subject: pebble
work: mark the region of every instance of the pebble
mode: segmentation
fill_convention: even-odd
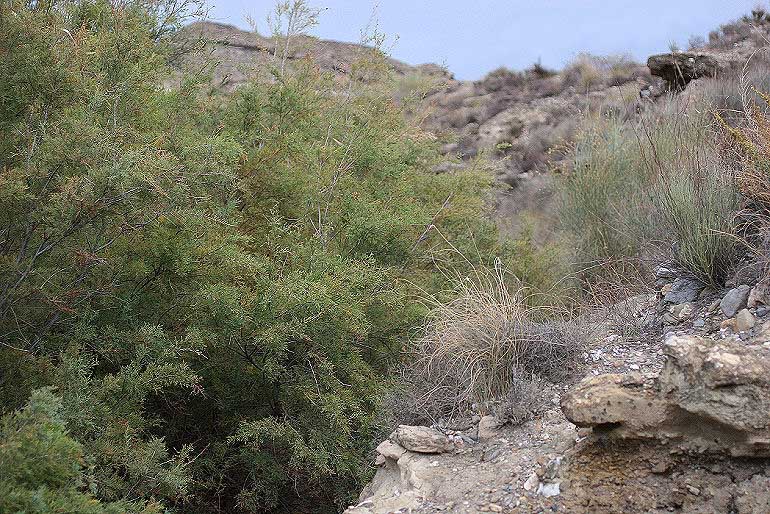
[[[533,491],[538,487],[539,483],[539,478],[537,474],[533,472],[525,482],[524,481],[523,488],[527,491]]]
[[[737,314],[736,319],[736,328],[741,332],[749,330],[754,327],[755,323],[755,318],[749,310],[744,308]]]
[[[547,498],[557,496],[560,494],[560,486],[559,482],[550,482],[546,483],[541,483],[539,487],[537,493]]]

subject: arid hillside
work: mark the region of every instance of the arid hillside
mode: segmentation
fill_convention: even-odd
[[[251,31],[245,31],[231,25],[208,21],[198,21],[186,26],[177,36],[188,45],[197,50],[187,53],[182,66],[193,66],[213,63],[212,85],[225,91],[232,91],[247,82],[255,76],[269,76],[271,67],[279,66],[280,62],[276,58],[276,40]],[[352,65],[366,56],[372,49],[358,44],[326,40],[305,36],[296,36],[292,42],[287,57],[288,63],[305,59],[309,59],[322,70],[336,74],[342,79],[350,74]],[[388,58],[387,62],[398,76],[403,76],[415,72],[430,74],[439,68],[432,66],[413,67],[397,60]]]
[[[668,90],[679,89],[693,78],[726,74],[736,76],[747,61],[763,59],[756,51],[765,44],[762,36],[767,20],[757,19],[727,24],[712,33],[709,42],[694,39],[687,51],[651,56],[648,65],[637,63],[627,56],[597,56],[581,54],[563,70],[549,70],[536,63],[527,70],[517,72],[501,67],[478,81],[459,81],[448,71],[435,64],[410,65],[387,57],[387,62],[394,72],[394,98],[418,96],[421,100],[418,111],[424,128],[440,139],[445,161],[434,168],[438,173],[465,168],[470,160],[482,155],[487,158],[496,177],[504,186],[497,198],[496,218],[502,231],[514,236],[520,232],[522,220],[536,223],[538,241],[549,240],[555,210],[553,170],[558,167],[572,142],[581,119],[587,112],[603,112],[632,117],[645,109]],[[182,31],[181,38],[197,51],[187,54],[181,66],[197,69],[212,65],[212,86],[229,93],[256,76],[267,77],[278,64],[275,40],[228,25],[211,22],[195,22]],[[375,50],[361,45],[299,36],[292,43],[287,59],[289,66],[300,60],[310,60],[323,71],[333,73],[342,84],[349,78],[354,64]]]

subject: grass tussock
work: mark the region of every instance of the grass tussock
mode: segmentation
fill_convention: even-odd
[[[661,176],[660,180],[652,190],[656,206],[663,218],[663,226],[669,229],[673,238],[673,256],[677,263],[705,283],[717,286],[725,280],[735,261],[737,250],[734,225],[734,216],[739,207],[733,174],[722,168],[719,162],[711,161],[689,161],[690,166],[677,166]]]
[[[423,334],[411,347],[413,358],[404,375],[406,386],[400,393],[399,416],[413,422],[424,422],[449,419],[479,410],[493,413],[512,422],[521,422],[538,410],[544,399],[545,383],[563,380],[574,370],[577,356],[584,344],[583,332],[574,324],[563,320],[547,309],[530,305],[526,290],[518,288],[515,281],[497,265],[494,270],[476,270],[471,276],[459,277],[451,300],[443,303],[432,297],[429,301],[432,312]]]
[[[669,97],[633,120],[612,116],[588,116],[573,149],[560,188],[562,194],[561,217],[564,226],[576,242],[576,256],[587,282],[600,282],[614,275],[625,275],[628,267],[643,274],[647,262],[659,262],[663,258],[671,258],[685,270],[706,283],[717,284],[724,279],[735,257],[736,249],[732,219],[738,207],[738,196],[732,171],[721,155],[721,130],[708,103],[694,104],[685,99]]]
[[[587,53],[581,53],[569,64],[565,68],[562,73],[562,81],[563,87],[574,87],[582,91],[587,92],[595,88],[620,85],[648,74],[646,68],[642,67],[627,55],[618,55],[598,56]]]

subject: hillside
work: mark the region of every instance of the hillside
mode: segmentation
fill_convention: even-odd
[[[446,160],[435,168],[439,170],[465,167],[468,160],[484,154],[495,162],[495,175],[498,180],[513,187],[499,197],[498,211],[502,229],[514,235],[518,232],[516,219],[521,215],[552,216],[552,185],[548,170],[552,163],[557,162],[574,134],[581,113],[612,104],[625,109],[630,97],[632,104],[642,88],[661,88],[645,67],[625,57],[606,58],[582,55],[561,73],[536,66],[521,73],[501,68],[479,81],[457,81],[449,72],[434,64],[411,66],[393,59],[386,60],[393,71],[399,95],[409,95],[412,84],[427,85],[427,89],[420,91],[423,126],[445,142],[441,148]],[[229,93],[256,76],[266,76],[274,64],[275,42],[271,39],[227,25],[211,22],[196,22],[185,27],[179,37],[189,45],[196,41],[204,43],[204,50],[188,54],[181,64],[188,69],[200,69],[204,62],[213,62],[212,86]],[[293,44],[289,62],[309,59],[322,71],[331,72],[342,84],[348,79],[353,62],[367,56],[372,49],[356,44],[322,40],[302,36]]]
[[[213,62],[212,73],[212,86],[230,92],[257,76],[267,76],[271,66],[276,66],[276,42],[273,38],[265,37],[253,31],[245,31],[231,25],[208,21],[196,21],[184,27],[176,37],[185,45],[194,48],[199,48],[198,42],[204,45],[200,49],[186,54],[180,66],[193,68]],[[290,62],[310,60],[321,70],[332,73],[342,79],[351,74],[351,66],[357,61],[365,57],[373,49],[358,44],[326,40],[305,36],[297,36],[286,59]],[[411,66],[391,58],[387,58],[387,63],[397,75],[402,76],[412,73],[424,73],[429,74],[438,70],[436,66]]]
[[[665,55],[653,57],[652,68],[623,56],[604,57],[581,54],[563,70],[548,70],[535,63],[529,70],[517,71],[500,68],[478,81],[457,81],[450,72],[434,64],[412,66],[391,58],[386,59],[395,76],[396,97],[409,96],[414,86],[421,99],[419,111],[423,127],[443,141],[441,152],[446,158],[434,168],[438,172],[466,167],[470,160],[482,155],[490,159],[496,180],[507,185],[497,197],[496,218],[502,232],[514,236],[521,232],[521,220],[538,221],[537,239],[542,241],[554,238],[548,226],[555,223],[554,185],[551,171],[560,164],[579,127],[579,121],[586,112],[616,112],[631,117],[667,89],[667,80],[676,81],[677,65]],[[200,20],[187,26],[178,35],[190,47],[202,42],[202,50],[187,53],[180,66],[188,70],[198,70],[211,63],[212,85],[219,90],[230,93],[255,77],[266,77],[275,63],[275,40],[229,25]],[[292,46],[288,59],[289,63],[309,60],[322,71],[332,73],[340,84],[347,83],[354,62],[370,55],[373,49],[360,45],[299,36]],[[707,74],[736,73],[763,42],[737,24],[696,51],[706,61]],[[691,54],[684,52],[677,58],[684,63]]]

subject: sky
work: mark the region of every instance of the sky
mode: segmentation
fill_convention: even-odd
[[[310,33],[324,39],[357,42],[375,11],[380,31],[390,36],[388,48],[393,57],[411,64],[432,62],[444,65],[459,79],[474,80],[501,66],[513,69],[524,69],[539,60],[545,66],[559,69],[582,51],[600,55],[629,54],[643,63],[650,54],[668,51],[671,42],[676,42],[680,48],[686,48],[690,35],[706,36],[720,25],[748,13],[758,0],[307,0],[312,7],[324,8],[319,25]],[[210,0],[209,19],[248,28],[247,16],[254,18],[261,33],[269,34],[266,17],[275,4],[275,0]]]

